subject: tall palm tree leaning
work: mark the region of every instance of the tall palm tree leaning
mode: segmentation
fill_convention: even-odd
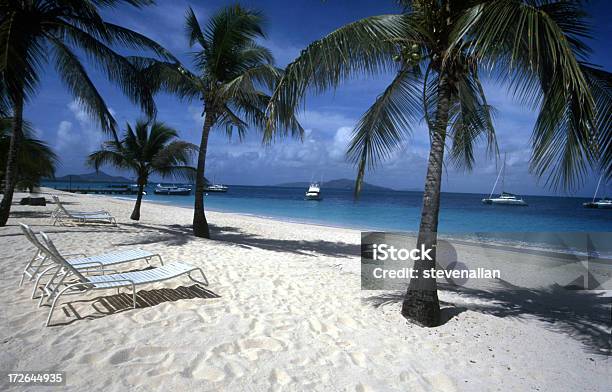
[[[20,188],[32,190],[39,185],[42,178],[46,178],[53,177],[58,160],[56,155],[50,147],[44,142],[33,137],[34,131],[28,121],[23,121],[23,134],[20,151],[17,157],[17,165],[20,169],[16,182],[16,186]],[[12,118],[0,118],[0,179],[4,174],[6,169],[7,157],[10,145],[13,120]]]
[[[111,48],[115,45],[136,49],[147,49],[164,59],[171,61],[175,58],[153,41],[133,31],[103,20],[99,12],[103,8],[115,7],[123,3],[137,7],[152,4],[152,0],[80,1],[38,0],[2,1],[0,5],[0,103],[2,111],[13,118],[11,137],[6,166],[4,194],[0,207],[0,226],[4,226],[8,218],[18,171],[17,160],[23,137],[23,114],[24,106],[37,90],[42,66],[48,61],[52,62],[60,78],[73,95],[89,114],[98,121],[102,130],[114,134],[116,124],[106,104],[87,73],[83,64],[75,52],[75,48],[81,51],[106,74],[108,79],[119,86],[125,95],[140,106],[147,115],[153,115],[155,108],[152,97],[136,68],[125,58]]]
[[[215,127],[222,127],[230,138],[235,128],[240,139],[251,125],[261,130],[267,123],[265,112],[270,97],[263,89],[271,90],[282,74],[273,64],[273,57],[270,51],[256,42],[256,38],[265,38],[262,14],[256,11],[246,9],[238,5],[232,5],[224,8],[211,17],[203,30],[192,8],[187,9],[185,30],[191,46],[197,46],[197,51],[193,52],[194,73],[175,63],[138,59],[134,62],[143,69],[144,79],[149,81],[151,89],[168,91],[188,100],[199,99],[203,102],[202,113],[204,120],[199,149],[196,179],[193,225],[194,236],[210,238],[210,233],[204,210],[204,196],[206,157],[210,131]],[[303,130],[290,112],[283,133],[301,136]]]
[[[135,206],[130,218],[134,220],[139,220],[141,203],[144,191],[151,175],[156,174],[162,177],[169,177],[189,179],[193,179],[195,174],[195,168],[189,166],[192,154],[197,150],[197,146],[181,140],[177,140],[178,132],[162,123],[154,121],[151,125],[146,121],[138,121],[133,129],[128,123],[123,137],[119,142],[112,140],[103,144],[103,148],[90,154],[88,158],[88,164],[97,170],[102,166],[108,164],[120,169],[126,169],[132,171],[137,177],[138,192]]]
[[[417,244],[433,249],[433,261],[419,261],[415,267],[419,272],[435,267],[440,191],[445,146],[449,141],[451,162],[468,169],[472,167],[475,143],[482,138],[487,142],[490,151],[496,152],[495,134],[491,119],[492,109],[487,103],[480,81],[481,72],[506,83],[515,96],[531,104],[539,113],[532,135],[533,149],[530,168],[537,176],[545,176],[549,186],[572,188],[578,186],[592,167],[599,164],[608,177],[612,175],[611,132],[611,74],[585,63],[590,50],[584,42],[589,30],[582,2],[509,0],[416,0],[402,2],[405,10],[401,14],[369,17],[344,26],[308,46],[295,61],[288,66],[269,107],[270,123],[267,133],[272,136],[284,116],[283,111],[295,109],[311,86],[318,92],[337,85],[350,75],[395,72],[395,78],[365,113],[356,126],[347,155],[358,167],[356,190],[358,195],[366,169],[386,157],[410,135],[412,126],[424,118],[429,128],[430,147]],[[420,273],[410,282],[402,307],[402,315],[421,325],[434,326],[439,323],[439,305],[435,279],[425,279]]]

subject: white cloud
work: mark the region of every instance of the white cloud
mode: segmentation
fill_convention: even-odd
[[[89,116],[85,111],[81,104],[77,101],[76,100],[69,103],[68,106],[69,109],[77,120],[82,123],[86,123],[89,122]]]
[[[342,127],[354,127],[356,120],[339,113],[313,110],[306,110],[298,115],[298,118],[301,124],[305,128],[309,128],[318,132],[325,132],[329,134]]]
[[[204,117],[202,115],[202,107],[198,107],[194,105],[190,105],[189,104],[188,109],[189,114],[196,124],[200,127],[202,126],[204,121]]]
[[[57,135],[57,149],[60,151],[73,150],[88,153],[98,148],[104,138],[102,131],[92,121],[87,113],[78,101],[72,101],[67,106],[77,124],[68,119],[62,120],[58,126]]]
[[[345,161],[345,156],[353,131],[353,127],[341,127],[337,129],[337,130],[332,142],[329,146],[329,155],[333,160],[340,161],[338,160]]]
[[[63,150],[67,148],[72,144],[75,139],[72,129],[73,124],[69,121],[64,120],[60,122],[56,135],[57,139],[56,145],[58,150]]]

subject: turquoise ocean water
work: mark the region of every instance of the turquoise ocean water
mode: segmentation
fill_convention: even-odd
[[[355,228],[365,230],[408,231],[413,232],[418,229],[422,196],[421,192],[399,191],[366,191],[356,203],[350,190],[322,189],[323,201],[305,201],[303,197],[305,189],[295,188],[248,186],[230,186],[228,193],[211,193],[205,197],[206,209],[242,213],[287,220]],[[526,207],[518,207],[483,205],[480,200],[487,194],[442,193],[439,232],[444,233],[502,232],[612,232],[612,210],[584,209],[581,204],[590,199],[559,197],[523,196],[524,200],[530,204]],[[154,185],[149,185],[145,200],[192,208],[195,196],[171,196],[155,195],[153,191]],[[98,183],[94,184],[72,183],[72,188],[85,187],[105,187],[109,184]],[[67,188],[70,184],[50,182],[43,185],[58,188]],[[132,198],[136,197],[127,195],[116,197]]]

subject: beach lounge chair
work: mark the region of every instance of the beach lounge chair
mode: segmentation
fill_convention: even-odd
[[[66,260],[70,264],[83,273],[94,272],[105,267],[143,260],[149,265],[152,259],[157,258],[163,267],[163,260],[161,255],[137,248],[134,248],[92,256],[87,256],[84,254],[66,254],[62,255]],[[35,298],[36,291],[39,287],[42,278],[52,273],[57,266],[57,264],[50,260],[46,249],[29,226],[22,223],[19,223],[23,232],[26,237],[36,248],[36,253],[28,263],[24,269],[19,285],[21,287],[27,276],[29,281],[36,279],[32,293],[32,298]]]
[[[57,264],[57,269],[51,281],[45,285],[45,291],[40,303],[47,297],[46,302],[52,301],[47,320],[45,326],[49,325],[56,305],[60,297],[65,294],[74,294],[83,293],[94,290],[119,289],[123,287],[131,287],[133,308],[136,309],[136,286],[165,281],[184,275],[188,276],[192,281],[207,286],[209,282],[201,268],[182,262],[173,262],[160,267],[145,270],[105,275],[105,270],[97,271],[103,275],[85,276],[65,259],[60,254],[53,243],[44,232],[40,232],[44,242],[43,246],[52,261]],[[195,279],[190,274],[197,270],[202,277],[202,281]]]
[[[56,205],[56,209],[52,212],[51,217],[53,221],[53,225],[65,223],[63,222],[68,221],[82,223],[109,223],[117,226],[116,219],[108,212],[103,210],[90,212],[80,211],[73,211],[66,209],[57,196],[53,195],[52,197]]]

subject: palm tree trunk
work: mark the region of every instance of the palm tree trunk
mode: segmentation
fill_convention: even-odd
[[[16,183],[18,178],[18,166],[17,162],[23,134],[23,97],[18,97],[15,101],[13,107],[13,124],[7,159],[5,175],[5,184],[3,197],[0,203],[0,226],[5,226],[7,222],[9,215]]]
[[[418,324],[431,327],[439,325],[440,311],[436,281],[433,277],[423,277],[423,271],[430,270],[436,266],[436,254],[438,219],[440,204],[440,194],[446,131],[448,120],[450,101],[450,86],[444,75],[440,81],[435,124],[432,131],[427,173],[425,183],[420,225],[417,241],[417,247],[423,246],[427,249],[432,249],[430,255],[432,260],[417,260],[414,267],[418,272],[415,278],[411,279],[407,292],[402,305],[402,315]]]
[[[215,121],[215,114],[206,110],[198,157],[198,162],[196,174],[195,193],[195,199],[193,223],[193,227],[194,235],[198,237],[210,238],[210,233],[208,224],[205,216],[204,205],[204,186],[205,166],[208,140],[210,131]]]
[[[143,179],[138,178],[138,193],[134,209],[130,217],[130,219],[138,221],[140,218],[140,210],[146,181]]]

